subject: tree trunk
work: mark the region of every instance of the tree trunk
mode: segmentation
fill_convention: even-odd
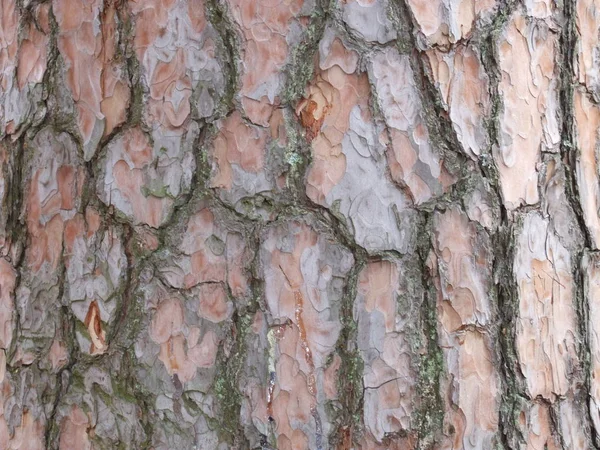
[[[591,449],[600,446],[600,171],[597,154],[600,123],[600,0],[0,0],[0,449]]]

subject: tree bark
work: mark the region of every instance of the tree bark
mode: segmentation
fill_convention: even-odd
[[[600,446],[600,171],[597,157],[600,122],[600,0],[0,0],[0,449],[591,449]]]

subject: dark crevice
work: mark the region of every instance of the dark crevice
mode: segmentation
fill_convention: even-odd
[[[225,66],[225,84],[226,88],[224,96],[221,100],[219,110],[220,115],[226,115],[233,109],[234,105],[235,93],[238,91],[240,74],[238,72],[238,57],[240,46],[235,28],[227,12],[226,2],[221,2],[217,0],[205,0],[208,17],[214,28],[220,36],[225,52],[224,64]]]
[[[343,444],[347,441],[349,435],[355,438],[357,429],[360,429],[361,424],[364,393],[363,376],[363,362],[357,345],[349,345],[357,341],[357,324],[353,316],[354,301],[356,297],[358,278],[361,271],[366,265],[366,256],[363,251],[353,252],[355,260],[353,267],[347,275],[341,302],[340,319],[342,326],[335,350],[342,360],[338,372],[338,395],[340,403],[335,419],[334,429],[331,434],[329,443],[331,448],[344,448]]]
[[[131,344],[135,333],[132,332],[131,335],[126,335],[127,327],[127,323],[132,320],[132,312],[135,312],[135,290],[137,286],[137,276],[141,267],[132,252],[134,233],[132,226],[124,225],[124,230],[122,243],[126,257],[127,263],[123,292],[120,296],[115,313],[115,323],[110,329],[107,335],[107,343],[109,350],[114,348],[115,344],[126,348]]]
[[[568,170],[565,170],[565,193],[571,207],[574,212],[576,221],[584,240],[582,249],[574,250],[573,272],[575,291],[575,297],[574,301],[577,315],[577,325],[580,340],[579,353],[581,366],[575,369],[583,373],[575,378],[582,379],[582,385],[576,386],[574,396],[585,399],[580,403],[588,403],[581,409],[584,416],[584,431],[586,435],[591,434],[591,444],[597,449],[600,445],[598,438],[599,430],[590,431],[590,427],[594,428],[590,410],[591,374],[591,361],[589,331],[589,301],[585,292],[585,277],[582,266],[583,255],[587,249],[593,248],[593,240],[584,218],[577,179],[577,164],[579,157],[575,132],[574,108],[573,103],[576,76],[574,64],[576,55],[577,44],[576,17],[576,0],[564,0],[564,19],[562,23],[559,44],[560,54],[560,81],[559,102],[562,115],[562,126],[560,150],[561,156]]]
[[[516,424],[526,393],[515,347],[516,319],[518,315],[518,287],[515,281],[513,272],[514,250],[515,241],[519,224],[514,223],[514,212],[510,215],[504,204],[499,182],[499,172],[493,160],[493,154],[499,146],[500,121],[503,105],[499,91],[500,73],[497,46],[501,39],[501,35],[517,6],[518,2],[510,0],[499,6],[499,11],[480,37],[481,62],[489,78],[489,92],[492,105],[487,125],[490,146],[479,160],[479,167],[485,178],[494,181],[489,184],[499,209],[498,226],[495,232],[491,235],[492,245],[494,285],[491,294],[496,301],[499,316],[494,329],[494,337],[499,346],[496,356],[498,360],[504,394],[500,403],[499,438],[502,446],[507,450],[527,441]]]
[[[14,324],[10,348],[6,348],[6,361],[10,364],[17,350],[21,315],[18,307],[16,294],[20,287],[22,280],[22,269],[25,264],[25,252],[28,236],[27,226],[23,221],[23,182],[26,162],[25,157],[25,149],[21,138],[15,143],[11,145],[13,158],[10,163],[7,181],[7,196],[5,205],[7,213],[6,228],[8,236],[8,247],[4,256],[16,272],[16,277],[13,298]],[[13,254],[16,260],[12,260]]]
[[[70,386],[73,370],[80,360],[80,351],[75,336],[75,327],[76,319],[67,306],[62,306],[60,309],[62,332],[66,334],[64,341],[68,344],[68,360],[66,365],[60,369],[56,375],[56,385],[54,389],[54,402],[50,413],[47,420],[47,424],[45,432],[45,440],[46,448],[58,448],[58,437],[60,426],[56,421],[58,409]]]
[[[319,43],[324,35],[325,28],[335,7],[335,0],[316,0],[316,5],[307,28],[304,32],[300,44],[293,48],[289,58],[289,62],[284,70],[286,81],[283,91],[282,100],[282,106],[293,106],[297,100],[303,96],[306,87],[314,75],[314,65],[311,63],[318,48]]]

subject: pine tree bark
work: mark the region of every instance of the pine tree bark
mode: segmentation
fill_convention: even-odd
[[[600,446],[600,174],[597,155],[600,123],[599,0],[0,0],[0,449],[592,449]]]

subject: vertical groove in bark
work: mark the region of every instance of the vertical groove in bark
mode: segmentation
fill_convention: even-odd
[[[341,449],[347,447],[357,429],[361,428],[361,416],[360,412],[363,404],[362,363],[356,346],[357,326],[353,316],[353,307],[357,289],[357,283],[359,272],[364,266],[364,256],[354,253],[356,261],[349,275],[344,294],[341,312],[342,316],[342,329],[337,345],[338,351],[342,361],[338,372],[339,376],[338,388],[341,398],[341,404],[336,412],[337,427],[330,440],[330,448]]]
[[[490,145],[486,153],[486,158],[482,158],[479,165],[484,175],[492,180],[491,184],[500,213],[496,232],[492,236],[494,282],[493,297],[497,300],[498,318],[496,336],[500,345],[496,350],[501,370],[504,395],[501,400],[499,429],[503,448],[512,448],[519,442],[526,441],[515,428],[514,424],[518,417],[520,380],[522,376],[516,366],[517,360],[514,341],[515,318],[517,314],[515,293],[516,287],[511,272],[512,261],[514,257],[513,250],[511,227],[498,184],[499,175],[495,165],[491,162],[493,149],[499,145],[498,134],[498,117],[501,105],[498,89],[499,77],[496,43],[501,31],[515,7],[515,2],[510,1],[505,4],[494,19],[489,29],[482,38],[482,63],[490,77],[490,84],[492,108],[488,125]]]
[[[598,433],[593,424],[590,407],[591,377],[593,373],[590,351],[590,331],[589,327],[590,307],[590,301],[585,288],[585,273],[584,262],[586,249],[592,248],[592,240],[586,225],[581,205],[582,201],[576,179],[577,161],[579,157],[575,135],[574,110],[574,81],[576,77],[576,72],[574,67],[578,41],[576,31],[576,0],[564,0],[564,12],[565,22],[562,27],[561,34],[561,78],[560,101],[563,118],[561,148],[561,155],[568,170],[565,171],[566,181],[566,194],[577,221],[583,240],[574,255],[577,261],[573,266],[575,285],[575,297],[578,319],[577,324],[580,340],[580,353],[583,384],[577,394],[579,405],[586,405],[583,409],[585,416],[584,426],[586,435],[591,437],[590,447],[599,448]]]
[[[482,36],[482,63],[490,79],[491,104],[492,108],[487,126],[490,139],[490,145],[478,164],[485,177],[491,180],[490,186],[493,191],[500,213],[496,231],[492,236],[494,286],[492,290],[492,298],[496,299],[498,311],[498,321],[496,329],[496,337],[500,345],[496,348],[496,356],[499,362],[502,375],[503,394],[501,399],[499,427],[501,443],[504,448],[513,448],[526,440],[515,426],[521,405],[520,392],[523,386],[522,375],[518,369],[514,338],[515,320],[517,313],[516,283],[514,283],[511,270],[514,257],[512,240],[513,232],[498,183],[499,177],[498,170],[492,162],[492,152],[499,144],[499,126],[498,119],[502,103],[498,88],[500,73],[496,44],[500,38],[501,32],[515,8],[517,2],[507,1],[493,19],[492,23]]]
[[[417,390],[421,402],[416,426],[419,436],[418,448],[426,449],[433,448],[435,443],[439,438],[443,427],[444,409],[440,385],[444,368],[443,355],[438,343],[437,307],[436,303],[437,293],[432,274],[426,269],[426,263],[432,240],[432,216],[425,213],[418,248],[418,255],[421,266],[421,281],[423,288],[423,296],[420,310],[422,331],[424,342],[420,345],[426,349],[419,362],[418,386]],[[418,351],[416,346],[414,351]]]

